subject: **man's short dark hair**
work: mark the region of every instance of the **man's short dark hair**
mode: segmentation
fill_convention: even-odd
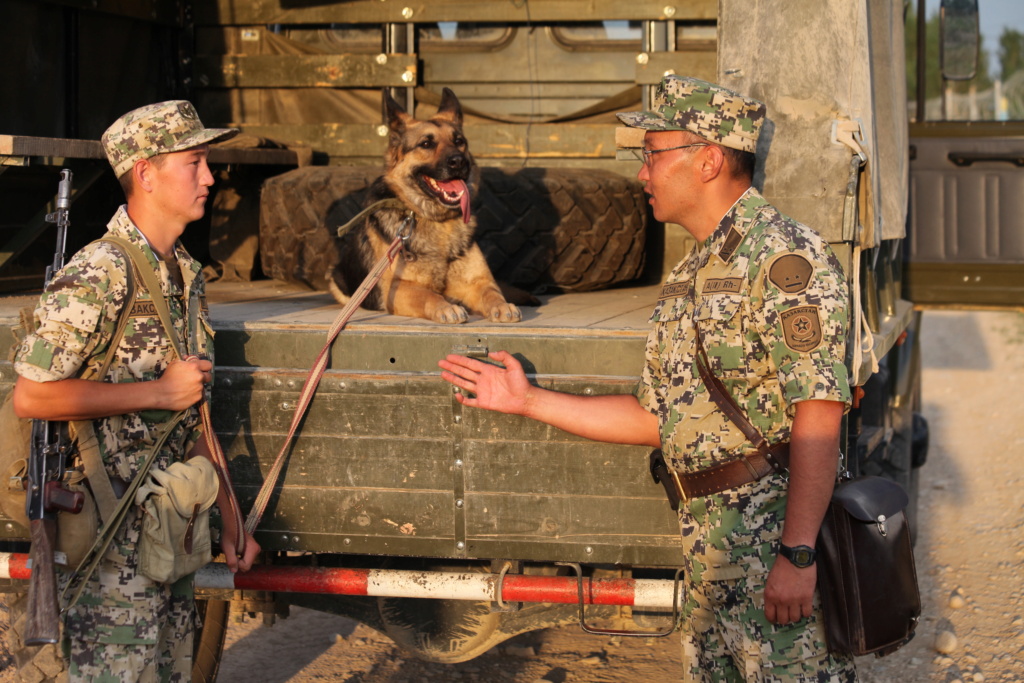
[[[753,179],[756,162],[756,156],[754,153],[723,146],[721,148],[725,156],[729,163],[732,177],[739,179]]]
[[[134,189],[133,173],[129,170],[117,179],[125,195],[126,199],[130,197]],[[149,158],[148,161],[160,168],[166,160],[166,155],[162,154],[158,154]]]

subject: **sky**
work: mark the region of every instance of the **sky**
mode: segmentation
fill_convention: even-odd
[[[982,34],[984,38],[984,46],[994,55],[998,45],[998,39],[1003,30],[1004,25],[1024,32],[1024,0],[979,0],[980,24]],[[929,4],[928,15],[938,8],[940,0],[928,0]]]

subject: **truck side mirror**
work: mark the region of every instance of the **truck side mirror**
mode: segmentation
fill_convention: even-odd
[[[978,7],[977,0],[942,0],[940,8],[940,60],[942,75],[945,80],[956,81],[971,80],[976,76],[980,41]]]

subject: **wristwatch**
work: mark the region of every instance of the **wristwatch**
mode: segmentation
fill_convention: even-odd
[[[814,564],[816,559],[816,549],[805,545],[790,547],[780,543],[779,550],[779,554],[788,560],[797,568],[807,568]]]

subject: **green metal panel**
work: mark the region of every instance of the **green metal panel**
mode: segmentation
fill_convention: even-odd
[[[413,2],[390,0],[352,0],[345,2],[297,3],[286,0],[266,0],[250,2],[235,0],[216,0],[212,2],[196,3],[193,8],[197,24],[224,24],[233,25],[256,24],[389,23],[462,21],[467,22],[530,22],[617,20],[698,20],[715,19],[717,12],[717,0],[678,0],[674,2],[662,0],[636,0],[632,2],[617,0],[533,0],[529,2],[481,2],[477,0],[434,0]]]
[[[258,535],[265,549],[468,558],[507,557],[532,561],[628,562],[649,565],[673,565],[679,561],[678,528],[661,489],[647,475],[647,449],[591,443],[523,418],[463,408],[436,374],[397,372],[383,376],[330,370],[309,410]],[[220,368],[214,396],[215,425],[230,460],[236,488],[244,507],[249,507],[284,440],[305,372]],[[542,377],[545,386],[579,393],[594,392],[594,383]],[[628,392],[636,378],[623,378],[600,385],[601,392]]]
[[[474,155],[479,159],[496,158],[555,157],[602,158],[612,159],[615,155],[614,126],[598,124],[503,124],[470,124],[465,127],[466,135],[470,139]],[[382,157],[387,139],[379,134],[380,126],[373,124],[325,124],[272,125],[240,124],[244,132],[277,140],[300,142],[333,157]]]
[[[250,87],[321,87],[325,88],[348,87],[356,88],[397,86],[404,87],[417,81],[417,55],[400,54],[376,55],[232,55],[197,57],[194,68],[197,80],[205,87],[225,88]]]
[[[477,159],[498,158],[525,158],[566,157],[611,159],[615,157],[614,125],[602,124],[467,124],[464,129]],[[298,142],[335,157],[382,157],[386,144],[386,138],[380,135],[381,126],[374,124],[246,124],[239,125],[245,133],[277,140]]]
[[[1011,264],[922,263],[912,262],[906,266],[906,296],[918,306],[956,306],[972,308],[982,308],[991,307],[1024,309],[1024,266]]]
[[[716,81],[717,69],[717,53],[712,49],[705,51],[651,52],[639,56],[636,61],[635,82],[642,85],[658,85],[667,73],[674,73],[698,78],[712,82]]]

